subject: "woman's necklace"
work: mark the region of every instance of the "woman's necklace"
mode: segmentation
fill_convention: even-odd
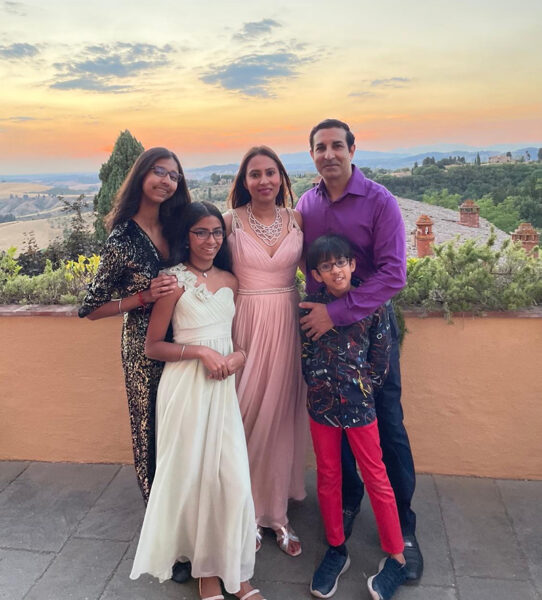
[[[282,233],[282,226],[283,224],[281,212],[279,207],[275,205],[275,217],[274,222],[270,225],[265,225],[256,219],[257,218],[253,215],[251,203],[247,203],[247,208],[248,222],[250,227],[260,240],[270,247],[276,244]]]
[[[196,267],[190,262],[186,263],[193,269],[200,273],[205,278],[207,278],[207,273],[212,269],[214,265],[212,264],[209,268],[205,269],[201,269],[197,267]]]

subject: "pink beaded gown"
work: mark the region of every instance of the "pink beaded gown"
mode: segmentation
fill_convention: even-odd
[[[242,222],[233,209],[232,230],[228,240],[232,253],[234,273],[238,279],[239,285],[233,329],[233,340],[248,353],[245,367],[237,376],[237,391],[247,442],[253,496],[258,526],[278,529],[287,523],[287,507],[289,498],[301,500],[305,497],[304,472],[308,431],[308,421],[306,407],[306,387],[301,373],[298,305],[299,297],[295,284],[295,274],[302,252],[303,233],[299,228],[291,210],[289,214],[288,232],[271,258],[266,251],[254,238],[244,231]]]

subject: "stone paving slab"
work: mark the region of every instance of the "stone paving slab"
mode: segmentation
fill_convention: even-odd
[[[107,583],[115,571],[127,548],[127,543],[101,540],[72,539],[67,543],[43,576],[25,597],[25,600],[72,600],[76,599],[97,600],[101,595]]]
[[[512,481],[498,480],[497,484],[511,520],[525,559],[529,567],[529,571],[533,581],[538,590],[542,590],[542,518],[541,514],[542,506],[542,481]]]
[[[516,581],[482,578],[462,577],[458,577],[458,586],[461,600],[538,600],[539,597],[530,582],[526,581]]]
[[[55,558],[55,553],[41,553],[22,550],[0,550],[0,600],[22,600],[37,579],[39,579]]]
[[[130,580],[129,576],[132,566],[132,559],[125,558],[120,564],[99,600],[199,600],[196,583],[193,581],[180,585],[170,581],[160,584],[158,580],[145,575],[134,581]]]
[[[0,532],[0,600],[200,600],[195,581],[180,585],[169,581],[161,584],[149,575],[132,582],[129,576],[138,540],[143,508],[132,466],[0,462]],[[425,573],[419,585],[402,586],[393,600],[542,600],[542,519],[538,516],[542,505],[542,482],[506,481],[459,477],[419,475],[414,507],[418,515],[418,537],[425,559]],[[288,557],[278,549],[273,532],[266,532],[262,549],[257,556],[254,584],[261,588],[268,600],[302,600],[311,598],[308,583],[326,548],[316,497],[314,470],[307,470],[307,500],[290,505],[289,516],[304,545],[301,557]],[[353,565],[340,581],[335,600],[369,600],[366,578],[375,572],[382,554],[370,502],[365,499],[348,545]]]
[[[145,508],[132,466],[123,466],[117,473],[105,491],[80,524],[75,536],[79,537],[96,538],[130,542],[139,530],[144,514]]]
[[[0,546],[8,548],[58,552],[108,484],[118,469],[118,465],[86,465],[62,463],[33,463],[0,494]]]
[[[455,579],[452,567],[450,550],[438,497],[437,488],[433,477],[428,475],[417,475],[416,490],[413,503],[413,508],[417,515],[417,537],[422,545],[425,567],[423,581],[424,586],[432,585],[447,588],[453,588],[455,584]]]
[[[443,513],[446,530],[450,545],[453,549],[453,565],[457,575],[487,578],[516,579],[528,579],[527,567],[495,481],[490,479],[484,479],[453,477],[435,477]]]
[[[393,596],[393,600],[459,600],[459,597],[455,588],[449,587],[443,587],[419,585],[420,586],[404,586]],[[461,600],[468,600],[465,598],[461,597]],[[356,599],[353,596],[351,600]]]
[[[8,462],[0,462],[0,492],[19,476],[28,466],[31,463],[22,461],[10,461]]]

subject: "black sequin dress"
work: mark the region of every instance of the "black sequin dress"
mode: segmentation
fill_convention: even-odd
[[[148,499],[155,470],[155,406],[157,389],[164,363],[145,357],[144,347],[151,309],[142,307],[125,313],[122,331],[121,350],[131,427],[135,467],[139,484],[145,503]],[[127,297],[148,288],[152,279],[157,276],[162,265],[158,251],[148,236],[132,219],[113,229],[102,251],[98,270],[79,311],[79,316],[84,317],[113,298]]]

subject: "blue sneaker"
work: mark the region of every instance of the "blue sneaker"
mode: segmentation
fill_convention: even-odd
[[[329,598],[334,595],[337,589],[339,577],[350,567],[350,559],[347,553],[346,557],[330,546],[319,566],[313,576],[310,587],[310,591],[313,596],[320,598]]]
[[[390,600],[397,589],[401,585],[406,581],[406,571],[405,566],[401,564],[395,559],[389,557],[384,559],[380,562],[378,574],[369,577],[367,584],[372,600]]]

